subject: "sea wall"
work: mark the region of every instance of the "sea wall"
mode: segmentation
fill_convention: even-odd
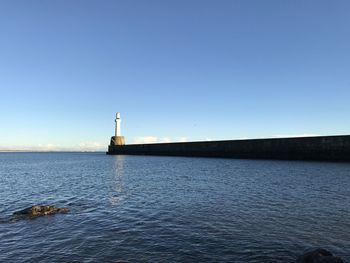
[[[107,154],[128,155],[154,155],[177,156],[217,157],[253,159],[276,159],[299,160],[317,160],[340,161],[350,161],[350,135],[344,135],[342,136],[327,136],[309,137],[287,138],[260,139],[238,140],[189,142],[175,143],[140,144],[120,145],[110,145]]]

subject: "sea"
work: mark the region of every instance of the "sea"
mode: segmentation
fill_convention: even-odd
[[[315,248],[324,248],[350,263],[350,164],[346,163],[208,158],[145,156],[110,156],[103,153],[57,152],[53,153],[0,153],[0,262],[196,262],[265,262],[295,262],[298,255]],[[70,209],[69,213],[12,221],[12,213],[35,204],[49,204]]]

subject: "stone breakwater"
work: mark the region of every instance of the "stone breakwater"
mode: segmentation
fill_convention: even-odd
[[[239,158],[246,159],[273,159],[296,160],[341,161],[350,161],[350,135],[342,135],[340,136],[326,136],[308,137],[286,138],[259,139],[237,140],[188,142],[178,143],[135,144],[125,145],[109,145],[107,154],[116,155],[153,155],[176,156],[209,157]]]

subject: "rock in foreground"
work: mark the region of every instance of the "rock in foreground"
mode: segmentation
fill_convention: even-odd
[[[69,209],[67,208],[60,208],[50,205],[35,205],[28,208],[15,212],[13,215],[17,217],[26,217],[31,218],[43,216],[56,214],[61,213],[65,213],[69,212]]]
[[[344,263],[344,261],[338,257],[334,257],[330,252],[324,249],[315,249],[317,250],[310,251],[298,257],[296,263]]]

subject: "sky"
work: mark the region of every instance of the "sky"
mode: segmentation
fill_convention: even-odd
[[[122,0],[88,0],[32,1],[2,0],[0,4],[0,150],[106,150],[114,130],[115,112],[121,112],[121,129],[127,143],[212,140],[275,137],[350,134],[350,15],[350,1],[344,0],[248,0]]]

